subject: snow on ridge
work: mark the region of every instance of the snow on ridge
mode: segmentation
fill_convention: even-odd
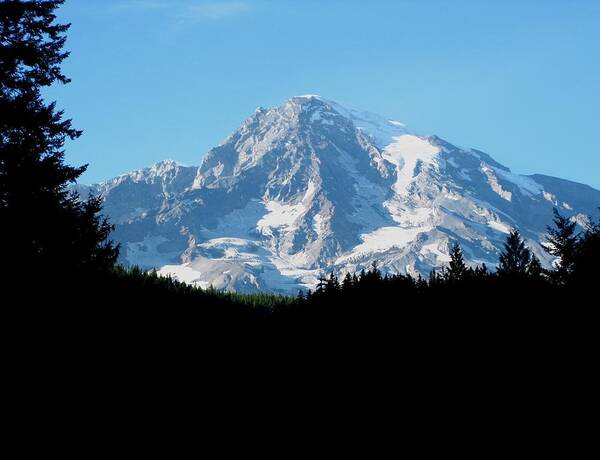
[[[111,180],[102,182],[98,185],[106,185],[112,182],[116,182],[117,183],[131,177],[134,182],[144,181],[146,179],[153,179],[164,175],[165,174],[178,168],[186,168],[190,167],[176,160],[170,159],[162,160],[148,167],[138,169],[122,174]]]
[[[502,198],[507,201],[512,201],[512,192],[505,190],[499,182],[496,175],[496,171],[497,170],[486,164],[482,164],[481,168],[482,172],[486,175],[489,184],[492,190]]]
[[[552,201],[553,196],[544,191],[543,187],[530,177],[513,173],[509,170],[505,170],[491,166],[486,163],[482,163],[481,169],[486,176],[491,187],[499,196],[508,201],[512,201],[512,192],[504,189],[499,180],[510,183],[516,186],[520,192],[526,195],[533,196],[542,195],[548,201]]]
[[[243,125],[247,127],[248,123],[253,120],[253,116],[271,112],[279,112],[285,119],[290,120],[294,119],[293,113],[298,107],[302,110],[308,102],[319,101],[320,104],[310,107],[314,112],[309,120],[312,122],[318,122],[324,124],[333,124],[334,122],[326,117],[321,116],[330,111],[347,119],[357,128],[369,136],[379,148],[384,148],[393,141],[395,137],[408,133],[406,126],[399,121],[391,120],[371,112],[362,110],[324,98],[316,94],[304,94],[306,95],[295,96],[285,101],[282,105],[268,109],[258,109]],[[231,140],[231,136],[226,139],[226,141]]]
[[[518,186],[520,190],[528,194],[533,196],[538,195],[543,193],[543,187],[539,184],[533,179],[529,177],[521,175],[495,168],[496,173],[501,178]]]
[[[388,124],[389,123],[395,126],[397,126],[403,128],[407,127],[406,126],[404,123],[394,120],[388,120]]]
[[[306,95],[301,95],[292,97],[292,99],[323,99],[322,96],[315,94],[304,94]]]
[[[320,99],[325,103],[332,107],[338,113],[352,122],[355,126],[373,138],[378,147],[383,148],[392,142],[394,137],[409,133],[404,124],[398,121],[393,120],[389,120],[379,115],[366,111],[354,108],[350,106],[341,104],[335,101],[324,99]]]

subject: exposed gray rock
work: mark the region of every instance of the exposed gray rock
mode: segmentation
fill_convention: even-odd
[[[508,231],[518,227],[535,253],[547,264],[552,263],[540,246],[554,207],[580,221],[600,204],[600,192],[585,185],[541,175],[519,176],[481,151],[459,148],[435,136],[419,136],[409,133],[403,124],[351,109],[313,95],[292,98],[278,108],[258,109],[232,135],[205,156],[199,168],[181,166],[169,160],[91,187],[77,187],[84,194],[90,192],[103,195],[105,210],[117,227],[114,237],[122,246],[122,262],[153,268],[199,285],[247,292],[259,290],[290,292],[313,286],[318,275],[326,271],[356,271],[376,261],[384,271],[427,275],[430,270],[446,264],[450,242],[460,242],[469,261],[494,266]]]

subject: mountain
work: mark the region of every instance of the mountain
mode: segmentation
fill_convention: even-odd
[[[458,147],[438,137],[413,134],[401,123],[345,107],[317,96],[310,95],[291,98],[278,108],[258,108],[234,133],[206,154],[199,167],[187,167],[168,160],[93,186],[78,186],[79,192],[100,194],[105,200],[105,211],[117,226],[113,238],[122,245],[122,261],[169,274],[189,283],[245,292],[264,290],[293,293],[300,289],[313,288],[319,275],[327,271],[354,272],[375,262],[385,271],[427,275],[432,269],[448,263],[448,246],[455,241],[461,244],[469,261],[494,267],[509,229],[519,228],[532,250],[547,265],[552,262],[540,246],[547,226],[551,221],[553,207],[581,222],[600,206],[600,192],[588,186],[543,175],[526,176],[515,174],[482,151]]]

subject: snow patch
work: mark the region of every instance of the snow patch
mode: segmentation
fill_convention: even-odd
[[[265,207],[268,212],[257,222],[256,227],[259,232],[263,235],[273,235],[273,229],[286,229],[292,226],[296,220],[307,212],[311,200],[316,190],[314,183],[309,181],[305,194],[301,202],[296,204],[292,204],[282,203],[275,200],[270,200],[265,203]]]
[[[393,142],[386,147],[383,152],[383,157],[396,166],[397,174],[397,180],[394,186],[394,190],[401,195],[406,195],[409,186],[413,179],[415,169],[419,161],[430,164],[432,164],[440,149],[427,141],[417,136],[407,134],[401,136],[395,137]]]
[[[534,180],[529,177],[516,174],[509,171],[503,170],[495,167],[495,172],[500,178],[504,180],[512,183],[518,186],[521,191],[525,194],[531,195],[533,196],[541,194],[543,191],[543,187]]]
[[[257,223],[257,229],[263,234],[271,234],[271,229],[291,226],[302,214],[305,209],[302,204],[294,205],[283,204],[276,201],[270,201],[264,204],[268,212]]]
[[[191,285],[198,286],[204,289],[208,288],[210,283],[209,283],[201,279],[202,272],[194,270],[188,263],[183,265],[166,265],[156,272],[157,274],[164,277],[171,277],[181,282]]]
[[[262,202],[257,199],[251,199],[244,208],[235,210],[228,214],[220,218],[217,227],[213,230],[204,229],[201,234],[203,238],[218,238],[227,235],[228,237],[245,238],[252,234],[255,230],[255,224],[264,214],[265,208]]]
[[[295,98],[304,99],[321,99],[323,98],[319,95],[315,94],[307,94],[303,95],[293,97]]]
[[[388,123],[392,124],[394,126],[400,127],[405,129],[406,125],[398,121],[392,120],[388,120]]]
[[[326,102],[337,112],[341,115],[351,120],[355,127],[361,130],[367,134],[374,140],[378,147],[383,148],[392,142],[395,137],[408,133],[403,123],[396,121],[391,121],[378,115],[369,112],[356,109],[342,105],[336,102],[327,100]]]
[[[436,265],[441,265],[450,262],[451,259],[449,255],[440,249],[440,243],[433,243],[422,246],[421,250],[421,254],[425,256],[433,256],[436,260]],[[446,242],[442,243],[447,246]]]
[[[318,122],[325,125],[334,125],[334,121],[324,118],[323,119],[322,112],[318,111],[316,111],[312,113],[310,120],[311,123]]]
[[[492,220],[487,223],[488,226],[493,229],[499,232],[503,233],[508,234],[512,231],[511,227],[499,221],[496,221]]]
[[[556,197],[555,195],[546,191],[543,191],[543,196],[545,200],[555,205],[557,204]]]
[[[425,230],[421,227],[410,228],[394,227],[383,227],[371,233],[360,235],[363,242],[352,249],[351,253],[338,259],[336,263],[342,263],[354,257],[366,254],[381,252],[394,248],[402,249],[415,240],[418,235]]]
[[[316,214],[313,218],[313,228],[317,234],[317,235],[321,235],[323,233],[324,227],[323,229],[324,223],[324,219],[320,214]]]
[[[147,236],[140,242],[129,242],[126,246],[126,260],[131,264],[136,264],[146,268],[155,267],[159,267],[165,264],[170,259],[177,256],[179,252],[167,253],[162,253],[158,247],[162,244],[168,242],[169,240],[163,236]]]
[[[135,208],[134,210],[126,215],[112,221],[118,224],[130,223],[136,220],[146,218],[150,210],[142,208]]]

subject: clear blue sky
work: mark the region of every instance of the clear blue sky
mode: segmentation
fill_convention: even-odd
[[[69,163],[91,163],[81,182],[91,183],[171,157],[189,165],[198,164],[203,154],[233,131],[257,106],[275,106],[293,95],[314,93],[402,121],[417,133],[436,134],[458,145],[482,149],[519,173],[544,173],[583,182],[600,188],[600,1],[594,0],[229,0],[68,0],[59,13],[62,20],[73,22],[67,45],[73,54],[63,67],[74,83],[48,91],[84,131],[83,137],[67,146]]]

